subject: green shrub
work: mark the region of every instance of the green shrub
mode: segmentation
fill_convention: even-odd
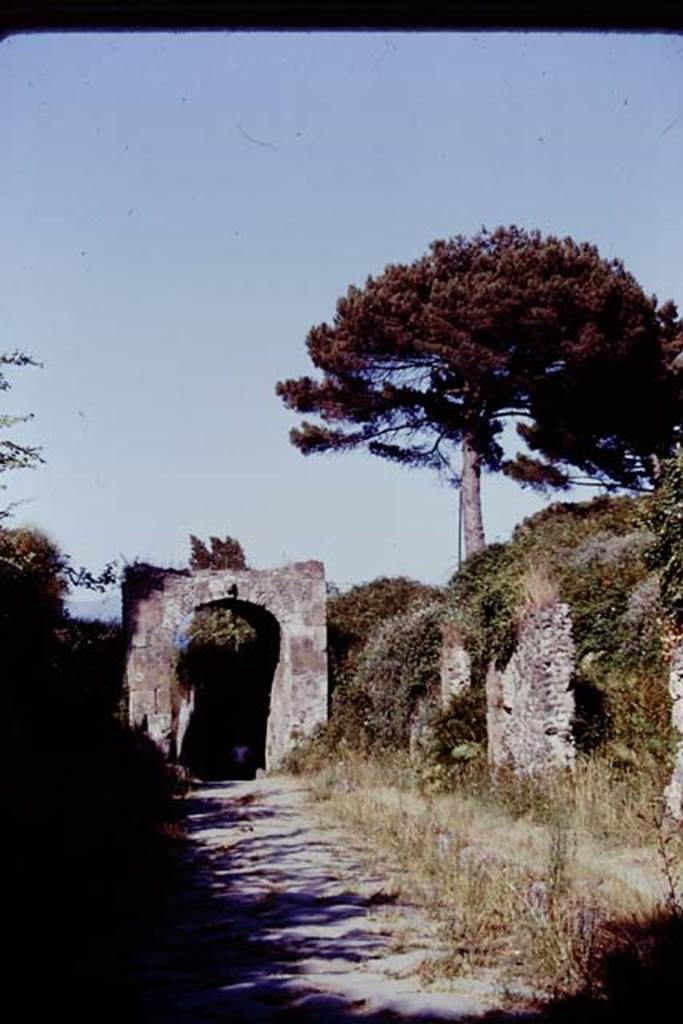
[[[57,547],[43,532],[30,528],[8,529],[0,528],[0,633],[5,657],[20,653],[20,647],[27,658],[36,655],[64,615],[64,598],[69,587],[63,571],[65,561]],[[30,643],[32,634],[36,642]]]
[[[649,565],[660,573],[661,599],[663,609],[673,626],[678,629],[683,625],[683,453],[679,452],[664,463],[662,481],[648,508],[647,522],[654,535],[654,541],[646,557]]]
[[[557,583],[560,597],[571,606],[578,659],[594,652],[625,665],[660,657],[659,636],[655,623],[658,610],[656,581],[649,572],[648,553],[654,538],[643,526],[648,499],[618,498],[599,498],[589,503],[557,503],[521,523],[508,544],[493,544],[466,563],[450,582],[453,611],[473,658],[475,680],[482,682],[489,661],[505,664],[514,648],[516,612],[519,606],[521,581],[530,564],[541,565]]]
[[[438,598],[442,593],[440,589],[403,577],[390,578],[382,577],[370,582],[355,586],[343,593],[332,596],[328,601],[327,613],[328,639],[328,650],[330,662],[330,676],[334,687],[344,678],[352,677],[361,650],[378,628],[387,620],[406,611],[415,604]]]
[[[328,648],[331,697],[331,714],[327,732],[328,742],[332,748],[348,742],[354,749],[365,749],[374,742],[374,727],[375,701],[371,692],[367,667],[362,676],[358,674],[359,664],[366,656],[366,650],[386,623],[443,596],[442,590],[403,577],[393,578],[382,578],[353,587],[344,593],[331,596],[328,601]],[[389,694],[393,692],[393,681],[382,675]]]
[[[447,709],[438,709],[432,716],[425,731],[425,736],[420,745],[425,758],[431,761],[448,763],[471,760],[472,755],[477,747],[483,750],[486,740],[486,704],[482,690],[470,688],[452,697]]]
[[[64,692],[68,690],[73,698],[89,708],[93,714],[102,714],[116,718],[123,724],[127,721],[126,695],[123,687],[126,647],[122,626],[116,622],[91,621],[75,618],[69,618],[59,625],[57,630],[60,689]]]
[[[614,745],[630,750],[636,763],[643,767],[666,760],[673,751],[675,739],[670,719],[670,699],[668,691],[668,671],[655,666],[648,670],[644,667],[632,672],[611,670],[601,677],[597,675],[600,691],[604,696],[609,726],[606,738]]]
[[[228,608],[220,607],[205,607],[195,612],[188,633],[189,647],[199,647],[207,643],[237,654],[252,646],[257,640],[257,630],[241,616]]]
[[[437,705],[440,685],[439,672],[441,641],[441,603],[433,602],[421,607],[414,608],[387,621],[373,636],[362,651],[354,683],[368,694],[372,707],[372,717],[365,727],[375,747],[386,749],[404,749],[408,745],[411,721],[422,703]]]
[[[456,623],[464,644],[471,657],[473,685],[483,687],[489,662],[494,661],[501,667],[509,660],[515,646],[515,615],[519,597],[519,584],[522,568],[515,558],[511,545],[491,544],[466,562],[452,580],[450,586],[449,615]]]
[[[546,581],[570,607],[577,653],[575,737],[580,751],[614,748],[616,760],[626,763],[618,752],[631,751],[639,764],[668,757],[672,743],[666,682],[667,667],[662,637],[663,597],[660,593],[661,551],[653,533],[672,514],[668,498],[653,519],[653,498],[602,497],[586,503],[557,503],[519,524],[508,544],[492,544],[466,562],[452,580],[446,594],[405,579],[376,581],[332,598],[329,613],[333,691],[331,720],[325,737],[331,751],[343,740],[358,749],[406,750],[416,716],[432,708],[424,763],[449,767],[476,759],[484,740],[484,686],[489,663],[504,667],[514,650],[521,611],[530,598],[530,578]],[[472,690],[444,713],[437,712],[442,623],[452,622],[472,660]]]
[[[298,775],[320,771],[340,756],[345,745],[343,740],[337,741],[335,734],[328,724],[317,729],[313,735],[299,741],[296,746],[285,755],[282,765],[282,770],[294,775]]]
[[[224,539],[213,536],[209,538],[209,546],[194,535],[190,535],[191,556],[189,560],[190,568],[195,571],[208,570],[233,570],[242,571],[248,569],[245,553],[239,541],[227,535]]]
[[[638,750],[640,758],[665,756],[671,741],[667,721],[666,664],[662,640],[662,607],[657,560],[653,556],[652,497],[599,498],[587,503],[556,503],[517,526],[510,543],[492,545],[466,563],[452,580],[449,589],[448,615],[455,623],[471,656],[474,688],[483,688],[488,664],[494,660],[502,668],[514,650],[519,613],[524,601],[524,586],[530,567],[540,567],[556,585],[558,596],[570,606],[578,667],[575,682],[577,705],[575,732],[579,748],[587,752],[611,741]],[[669,498],[665,511],[656,522],[663,522],[671,513]]]
[[[481,772],[485,764],[486,740],[486,704],[484,691],[480,688],[470,688],[453,697],[446,709],[434,708],[425,723],[414,752],[414,762],[418,783],[423,790],[431,793],[444,792],[451,789],[474,771]]]
[[[339,734],[355,745],[372,749],[408,749],[411,723],[421,705],[438,703],[442,602],[430,601],[393,617],[382,624],[370,638],[357,657],[357,667],[351,679],[339,688],[333,710]]]

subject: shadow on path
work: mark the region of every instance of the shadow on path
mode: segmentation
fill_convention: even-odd
[[[206,784],[186,801],[188,841],[179,890],[165,916],[141,940],[139,949],[122,968],[122,980],[131,1005],[126,1020],[154,1024],[187,1024],[206,1021],[254,1022],[299,1021],[303,1024],[357,1022],[475,1020],[496,1002],[489,988],[455,994],[422,992],[399,971],[401,956],[392,955],[387,926],[377,909],[393,901],[382,889],[382,879],[362,873],[352,851],[335,830],[321,831],[307,821],[302,790],[289,781],[268,780]],[[408,959],[428,953],[425,948],[402,955]]]

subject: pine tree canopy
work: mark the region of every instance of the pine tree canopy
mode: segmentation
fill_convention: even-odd
[[[389,265],[379,277],[369,277],[363,288],[352,286],[338,302],[333,322],[312,327],[306,341],[312,363],[323,375],[318,380],[308,376],[279,382],[276,391],[290,409],[319,418],[291,430],[291,441],[305,454],[362,447],[372,453],[411,466],[434,467],[466,490],[465,472],[478,482],[471,502],[477,504],[479,467],[504,472],[529,487],[565,489],[575,483],[599,483],[609,487],[645,488],[653,481],[658,459],[671,451],[680,412],[674,377],[670,370],[672,351],[681,349],[680,321],[673,302],[659,307],[618,260],[604,260],[593,245],[512,227],[434,242],[424,256],[409,264]],[[526,449],[507,459],[500,442],[506,421],[513,421]]]

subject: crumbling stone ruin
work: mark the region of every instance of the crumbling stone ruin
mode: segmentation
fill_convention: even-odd
[[[675,820],[683,821],[683,643],[679,642],[674,647],[672,654],[669,682],[669,689],[672,701],[671,718],[673,727],[678,736],[678,743],[673,771],[670,782],[665,791],[665,800],[668,812]]]
[[[570,611],[567,605],[557,600],[544,606],[527,612],[520,623],[517,648],[502,673],[493,664],[489,666],[486,684],[488,752],[489,761],[494,770],[506,767],[518,775],[537,775],[554,769],[571,768],[576,757],[572,731],[575,704],[572,681],[575,665],[575,654],[572,636]]]
[[[463,644],[460,632],[454,622],[448,621],[442,625],[443,640],[440,665],[441,699],[442,708],[447,709],[451,699],[470,687],[471,683],[471,661],[470,656]]]
[[[182,759],[183,746],[195,712],[195,691],[185,692],[176,677],[179,641],[197,609],[228,607],[268,636],[272,647],[272,683],[264,705],[265,750],[260,754],[266,769],[276,769],[290,750],[327,720],[328,706],[326,591],[323,565],[315,560],[272,570],[218,571],[171,570],[136,564],[127,570],[123,586],[123,615],[128,647],[126,678],[129,701],[129,718],[132,726],[144,729],[171,759]],[[231,722],[231,736],[238,736],[239,722]],[[248,680],[242,689],[248,694]]]

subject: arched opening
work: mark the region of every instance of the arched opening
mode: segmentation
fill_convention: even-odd
[[[253,778],[257,769],[265,766],[265,744],[272,683],[280,652],[280,630],[276,619],[263,607],[232,599],[199,606],[179,639],[178,682],[180,693],[189,716],[178,738],[178,757],[191,774],[202,779]]]

